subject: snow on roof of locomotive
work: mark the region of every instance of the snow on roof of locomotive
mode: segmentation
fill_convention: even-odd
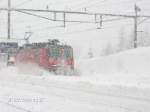
[[[23,47],[28,48],[41,48],[43,47],[47,48],[53,46],[62,47],[66,47],[70,48],[72,47],[68,45],[64,45],[60,44],[60,41],[56,39],[52,39],[54,40],[50,40],[47,42],[41,42],[37,43],[25,44],[25,46]]]

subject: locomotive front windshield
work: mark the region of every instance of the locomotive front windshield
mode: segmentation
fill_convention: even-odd
[[[49,48],[48,51],[49,51],[48,56],[51,58],[58,58],[71,59],[73,58],[73,52],[72,48],[68,47],[63,48],[59,47],[51,47],[53,48]]]
[[[69,58],[73,58],[73,52],[72,48],[65,48],[64,51],[64,58],[68,59]]]
[[[59,48],[55,47],[50,48],[48,49],[49,51],[49,57],[54,58],[59,58],[60,57],[60,53]]]

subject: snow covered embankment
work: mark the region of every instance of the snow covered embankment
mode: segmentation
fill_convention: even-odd
[[[80,73],[82,74],[83,75],[81,76],[86,78],[93,83],[100,84],[98,83],[104,84],[105,82],[105,84],[129,86],[146,87],[150,87],[150,47],[143,47],[145,48],[140,48],[127,51],[116,54],[110,56],[98,58],[87,60],[82,60],[78,62],[76,66],[80,69]]]

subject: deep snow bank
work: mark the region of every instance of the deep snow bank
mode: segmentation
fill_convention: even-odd
[[[76,64],[80,72],[82,78],[83,78],[89,82],[99,84],[104,84],[122,86],[132,86],[140,88],[147,87],[149,88],[150,86],[150,47],[145,47],[143,48],[139,48],[123,52],[113,55],[99,58],[84,60],[78,61]]]
[[[86,60],[82,60],[78,62],[77,61],[77,66],[82,74],[89,73],[97,73],[108,74],[117,73],[140,74],[150,74],[150,47],[143,47],[145,48],[140,48],[127,51],[119,53],[114,55],[98,58]]]

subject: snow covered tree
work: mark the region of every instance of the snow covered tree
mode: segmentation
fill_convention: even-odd
[[[106,56],[114,53],[115,51],[115,50],[111,43],[109,43],[106,45],[107,46],[103,48],[102,53],[101,55],[104,56]]]
[[[124,28],[121,28],[119,34],[119,38],[118,51],[121,51],[125,49],[125,44],[126,40],[124,36]]]
[[[123,27],[120,29],[119,36],[119,41],[117,50],[118,52],[122,51],[133,48],[133,35],[132,35],[125,33],[125,29]]]

